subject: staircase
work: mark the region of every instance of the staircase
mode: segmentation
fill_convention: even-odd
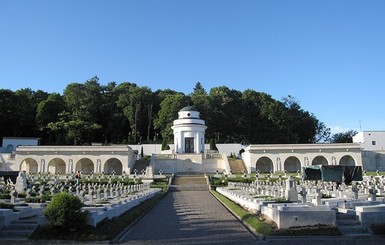
[[[206,177],[199,175],[185,175],[183,176],[174,176],[172,183],[170,187],[170,191],[205,191],[209,190],[209,186],[208,186]]]
[[[230,168],[232,172],[232,173],[237,174],[238,172],[238,174],[242,173],[243,174],[246,169],[246,168],[244,164],[243,160],[239,159],[230,159],[228,160],[229,162]]]
[[[32,234],[39,225],[39,217],[35,216],[31,217],[30,217],[13,221],[8,225],[3,228],[0,232],[0,240],[4,241],[9,240],[13,241],[20,240],[27,240]]]
[[[132,170],[131,168],[131,172],[134,173],[133,171],[136,169],[138,174],[142,172],[142,170],[146,170],[146,166],[147,168],[150,164],[150,160],[146,160],[142,158],[143,159],[136,160],[134,166]]]
[[[337,226],[344,236],[361,237],[366,237],[371,236],[371,232],[369,228],[362,225],[355,213],[343,213],[337,212],[336,214],[336,218]]]

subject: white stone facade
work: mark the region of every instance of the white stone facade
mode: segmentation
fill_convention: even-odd
[[[301,171],[302,167],[314,165],[333,165],[356,166],[362,166],[362,162],[360,144],[288,144],[266,145],[250,145],[242,155],[246,168],[249,173],[253,173],[258,170],[265,173],[281,171],[282,172],[294,172]]]
[[[174,135],[174,149],[175,153],[179,154],[190,153],[203,153],[205,149],[205,132],[206,128],[204,120],[199,118],[199,113],[193,106],[189,106],[181,109],[178,113],[178,119],[174,120],[172,128]]]
[[[25,170],[28,173],[53,173],[67,174],[79,171],[86,173],[104,173],[109,174],[114,173],[118,174],[129,173],[135,162],[136,156],[132,149],[126,146],[34,146],[19,146],[16,151],[15,158],[12,165],[12,170],[17,171]]]
[[[359,133],[353,137],[353,142],[361,145],[362,151],[362,158],[364,169],[370,171],[374,171],[378,170],[381,171],[385,171],[385,131],[364,131]]]

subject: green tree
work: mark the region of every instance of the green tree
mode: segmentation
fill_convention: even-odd
[[[216,145],[215,139],[213,138],[211,138],[209,142],[211,143],[209,143],[210,149],[211,150],[218,151],[218,149]]]
[[[189,104],[189,98],[181,93],[176,94],[165,96],[165,98],[161,103],[161,108],[158,114],[158,117],[154,120],[154,124],[155,128],[160,130],[163,139],[167,139],[172,138],[173,133],[171,127],[174,120],[178,118],[178,111],[184,107]]]
[[[124,115],[125,115],[130,123],[131,133],[131,142],[136,143],[141,142],[143,135],[147,134],[148,140],[150,137],[149,135],[148,124],[151,124],[152,120],[152,91],[147,87],[139,87],[134,84],[129,85],[126,91],[120,95],[118,100],[118,104],[123,110]]]
[[[57,93],[51,93],[47,99],[40,102],[37,107],[36,116],[36,121],[38,129],[46,135],[48,136],[47,144],[53,144],[57,143],[58,137],[60,137],[63,135],[58,135],[59,131],[55,131],[50,129],[48,125],[51,123],[57,123],[60,119],[59,114],[66,110],[66,106],[64,101],[61,95]]]
[[[51,201],[47,206],[48,207],[44,210],[44,214],[47,218],[48,225],[53,227],[57,229],[62,229],[68,231],[72,231],[76,230],[85,225],[85,221],[87,213],[80,210],[83,205],[78,197],[73,195],[66,192],[62,192],[54,195]]]
[[[59,123],[59,125],[63,125],[65,130],[67,131],[67,137],[73,140],[74,145],[86,143],[91,143],[95,138],[96,140],[95,134],[101,127],[99,123],[99,119],[100,115],[99,111],[101,99],[101,89],[96,76],[82,84],[76,83],[72,83],[66,86],[63,96],[68,108],[68,113],[62,115],[62,119],[65,120],[64,123]]]
[[[354,130],[349,130],[347,131],[333,134],[331,138],[331,142],[334,143],[353,143],[353,138],[358,132]]]
[[[223,86],[221,87],[215,87],[210,90],[209,97],[209,106],[208,111],[210,111],[210,116],[207,123],[208,127],[207,134],[209,138],[215,138],[217,142],[222,142],[224,143],[241,141],[241,135],[239,129],[240,124],[239,117],[240,119],[241,99],[242,94],[239,91],[230,89],[227,87]]]
[[[1,138],[5,136],[16,136],[18,129],[18,119],[16,113],[18,109],[17,102],[17,97],[13,91],[6,89],[0,89],[0,134]]]

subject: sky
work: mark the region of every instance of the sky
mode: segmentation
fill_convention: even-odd
[[[82,83],[98,75],[100,84],[130,82],[149,87],[154,91],[169,88],[188,95],[199,80],[208,93],[212,87],[224,86],[241,91],[248,89],[267,93],[277,100],[292,95],[303,109],[312,113],[334,133],[350,130],[385,130],[385,0],[231,0],[139,0],[135,1],[125,0],[102,1],[98,0],[0,0],[0,89],[10,89],[14,91],[23,88],[62,93],[69,83]]]

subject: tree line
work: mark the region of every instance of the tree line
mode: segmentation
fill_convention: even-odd
[[[107,144],[122,144],[159,143],[163,140],[171,143],[173,140],[171,127],[173,122],[178,116],[177,112],[185,106],[192,105],[196,107],[207,126],[206,135],[207,142],[212,139],[219,143],[267,144],[284,143],[312,143],[330,141],[330,130],[325,124],[318,120],[314,114],[302,109],[294,97],[289,96],[280,100],[273,99],[269,94],[248,89],[242,92],[223,86],[211,88],[208,93],[198,81],[190,94],[186,94],[169,89],[152,91],[149,87],[127,82],[119,83],[111,82],[106,85],[100,84],[96,76],[82,83],[71,83],[67,85],[62,95],[58,93],[48,93],[41,90],[34,91],[28,88],[15,91],[0,89],[0,137],[40,137],[42,145],[86,145],[96,142]]]

